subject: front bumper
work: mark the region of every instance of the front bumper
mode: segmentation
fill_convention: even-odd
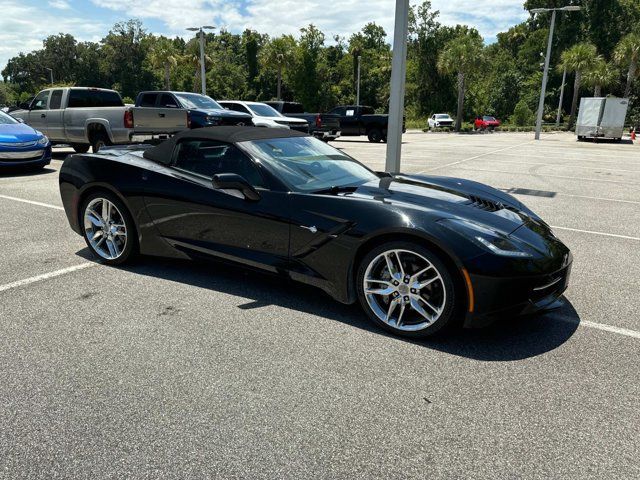
[[[317,138],[323,140],[334,140],[340,137],[341,135],[341,130],[321,131],[316,130],[312,132],[312,135]]]
[[[568,287],[569,283],[573,259],[569,256],[567,264],[560,269],[548,274],[525,276],[497,278],[474,274],[469,274],[474,294],[473,311],[467,313],[464,324],[465,327],[481,327],[489,324],[499,318],[508,318],[540,312],[553,307]]]

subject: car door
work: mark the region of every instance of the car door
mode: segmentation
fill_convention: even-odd
[[[37,95],[31,103],[27,124],[46,135],[47,133],[47,122],[48,104],[51,91],[49,90],[44,90]]]
[[[66,137],[65,136],[64,121],[63,117],[64,111],[62,104],[64,90],[60,89],[56,89],[51,91],[49,102],[49,106],[46,119],[46,135],[53,141],[64,141]]]
[[[148,212],[161,236],[175,248],[191,256],[204,255],[243,263],[275,272],[284,267],[288,259],[289,237],[289,201],[287,193],[273,190],[258,166],[234,145],[209,140],[185,139],[176,146],[172,165],[146,173],[145,200]],[[240,175],[256,188],[261,198],[256,201],[248,200],[237,190],[216,190],[210,182],[214,174],[235,173]]]
[[[344,132],[346,130],[348,135],[359,135],[362,133],[360,127],[360,115],[359,108],[354,106],[350,106],[345,109],[344,117],[341,122],[341,126]]]

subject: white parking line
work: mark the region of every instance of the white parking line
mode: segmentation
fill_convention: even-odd
[[[0,292],[2,292],[20,287],[42,281],[60,276],[77,271],[96,266],[98,265],[97,263],[88,262],[81,264],[55,271],[39,275],[0,286]]]
[[[473,167],[469,168],[463,167],[459,167],[463,170],[473,172],[477,172],[498,173],[514,175],[522,175],[533,176],[541,178],[545,177],[550,178],[555,178],[586,181],[593,182],[601,182],[632,186],[636,187],[640,186],[640,183],[594,178],[549,174],[543,174],[524,172],[505,171],[497,170],[481,169]]]
[[[34,205],[40,206],[53,209],[65,211],[63,207],[45,203],[29,200],[13,197],[0,194],[0,198]]]
[[[628,329],[595,322],[588,321],[582,320],[577,321],[573,318],[562,316],[558,316],[554,318],[567,323],[577,324],[583,327],[592,328],[633,338],[640,339],[640,332]]]
[[[610,198],[579,195],[570,194],[558,192],[553,192],[558,196],[567,197],[588,199],[593,200],[614,202],[640,205],[640,201],[627,200],[621,199],[614,199]],[[512,195],[517,196],[531,197],[533,195],[520,194],[516,192],[512,192],[510,188],[498,188],[501,190]],[[541,197],[539,198],[553,199],[553,197]]]
[[[530,140],[530,141],[519,144],[506,147],[481,154],[458,161],[443,165],[431,168],[418,172],[418,174],[424,173],[430,171],[444,168],[462,163],[497,153],[508,150],[516,148],[532,143],[535,140]]]
[[[640,241],[640,237],[636,237],[617,234],[608,233],[604,232],[593,231],[578,229],[566,227],[555,226],[551,226],[552,229],[571,231],[581,233],[583,233],[609,237],[626,239]]]

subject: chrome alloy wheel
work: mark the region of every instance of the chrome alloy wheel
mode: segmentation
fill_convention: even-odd
[[[110,201],[104,198],[96,198],[88,204],[84,213],[84,228],[87,239],[95,252],[103,258],[109,260],[114,260],[120,257],[124,251],[127,244],[127,230],[124,218],[116,206]]]
[[[439,319],[446,306],[447,296],[446,288],[441,274],[434,265],[423,256],[412,251],[395,249],[383,252],[372,260],[366,269],[363,281],[364,295],[369,306],[379,319],[393,328],[404,331],[420,331],[430,326]]]

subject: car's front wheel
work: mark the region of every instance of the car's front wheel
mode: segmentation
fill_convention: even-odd
[[[424,337],[429,336],[453,324],[456,316],[456,294],[452,276],[447,267],[436,254],[418,244],[410,242],[390,242],[374,248],[363,259],[359,266],[357,276],[357,286],[360,303],[370,318],[381,327],[396,334],[411,337]]]
[[[137,239],[135,226],[132,218],[125,205],[115,195],[105,192],[96,192],[88,197],[83,203],[81,217],[85,241],[92,252],[107,264],[120,265],[131,259],[137,252]]]

